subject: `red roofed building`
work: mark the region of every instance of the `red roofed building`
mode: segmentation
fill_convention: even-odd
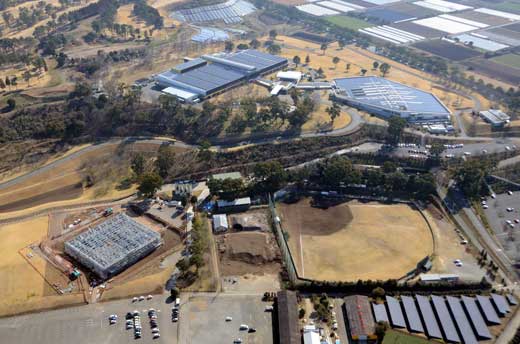
[[[377,340],[377,336],[375,334],[375,322],[372,313],[370,304],[367,296],[356,295],[344,297],[344,308],[346,315],[347,327],[352,340],[360,343]]]

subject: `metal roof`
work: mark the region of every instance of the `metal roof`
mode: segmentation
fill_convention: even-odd
[[[372,304],[375,320],[376,322],[380,322],[381,321],[389,323],[388,315],[384,304]]]
[[[162,90],[163,93],[168,93],[166,94],[172,95],[185,100],[189,100],[194,99],[198,97],[198,94],[196,94],[192,92],[178,88],[170,86]]]
[[[477,305],[475,298],[470,297],[466,296],[462,296],[462,301],[464,308],[465,308],[470,320],[477,335],[481,339],[493,339],[490,333],[486,323]]]
[[[417,308],[413,297],[407,296],[402,296],[401,299],[404,309],[406,317],[407,318],[410,331],[415,332],[424,332],[424,330]]]
[[[397,327],[406,328],[406,324],[399,301],[395,298],[390,296],[386,296],[387,307],[388,307],[390,317],[391,325],[395,327]]]
[[[500,324],[501,322],[493,306],[489,297],[485,296],[477,295],[476,297],[478,304],[480,307],[484,316],[486,321],[491,324]]]
[[[344,305],[351,337],[357,339],[374,335],[375,331],[375,324],[370,307],[370,304],[367,296],[357,295],[353,295],[344,298]]]
[[[511,306],[512,304],[513,306],[518,305],[518,302],[514,295],[510,294],[507,294],[506,296],[507,300]]]
[[[301,344],[301,335],[299,327],[298,314],[298,307],[296,293],[293,291],[284,290],[277,293],[278,322],[279,330],[279,344]]]
[[[510,311],[510,308],[507,302],[505,297],[502,295],[492,293],[491,295],[491,299],[495,307],[499,314],[503,316]]]
[[[200,66],[207,64],[207,61],[206,61],[201,58],[196,58],[183,63],[182,63],[178,65],[173,68],[176,72],[182,73],[186,71],[187,70]]]
[[[460,343],[460,339],[445,302],[445,300],[443,297],[432,295],[431,299],[436,313],[438,318],[446,340],[450,342]]]
[[[214,228],[216,229],[220,227],[222,227],[229,228],[228,223],[227,216],[223,214],[216,214],[214,215],[213,216],[213,220]]]
[[[334,79],[337,88],[345,92],[346,97],[369,106],[403,113],[434,114],[448,115],[451,113],[443,103],[431,93],[380,77],[372,76],[366,77],[355,77]]]
[[[242,176],[240,172],[227,172],[229,173],[225,173],[215,174],[210,177],[213,179],[221,180],[230,179],[242,179]]]
[[[462,337],[464,344],[475,344],[478,342],[476,337],[469,322],[463,309],[459,298],[450,296],[447,296],[447,302],[450,309],[453,315],[456,324]]]
[[[425,324],[426,329],[426,333],[428,337],[433,338],[442,339],[443,337],[440,329],[436,319],[430,302],[428,297],[420,295],[416,295],[416,299],[422,316]]]

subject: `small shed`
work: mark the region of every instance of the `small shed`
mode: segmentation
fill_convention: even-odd
[[[226,232],[229,228],[229,227],[226,214],[219,214],[217,215],[213,215],[213,230],[215,233],[219,233]]]

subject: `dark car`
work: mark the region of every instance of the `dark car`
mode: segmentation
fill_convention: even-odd
[[[257,330],[256,329],[251,327],[250,329],[249,327],[248,333],[255,333]]]

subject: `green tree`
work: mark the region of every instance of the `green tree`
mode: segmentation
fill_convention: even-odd
[[[395,162],[391,161],[385,161],[382,166],[382,171],[385,173],[392,173],[396,171],[397,169],[397,165]]]
[[[310,57],[308,54],[305,59],[305,63],[308,64],[309,64],[311,60],[310,61]]]
[[[230,41],[226,41],[225,44],[225,50],[227,51],[231,51],[233,50],[235,45],[234,44],[234,43]]]
[[[385,322],[381,321],[377,323],[375,329],[375,333],[377,337],[377,342],[378,344],[382,344],[387,330],[388,330],[389,326],[387,322]]]
[[[253,173],[257,183],[257,187],[262,191],[267,192],[273,192],[279,189],[287,179],[287,175],[282,165],[277,161],[271,161],[267,162],[262,162],[255,165]]]
[[[372,296],[375,298],[383,298],[385,295],[385,290],[381,287],[377,287],[372,290]]]
[[[367,73],[367,69],[364,69],[364,68],[360,70],[362,76],[363,74],[363,76]]]
[[[443,144],[438,142],[434,142],[436,143],[433,143],[430,149],[430,153],[434,158],[438,159],[442,153],[445,149]]]
[[[163,180],[159,174],[153,172],[149,172],[142,175],[140,179],[140,184],[137,189],[146,197],[150,198],[154,196],[155,192],[163,185]]]
[[[487,160],[470,159],[465,161],[459,166],[452,171],[453,176],[459,187],[469,199],[477,199],[484,194],[486,190],[485,183],[485,178],[490,172],[494,164]]]
[[[332,61],[335,67],[334,66],[335,70],[337,68],[337,64],[340,62],[340,58],[336,56],[334,57],[333,57]]]
[[[274,29],[273,29],[269,31],[269,37],[271,40],[275,40],[277,35],[277,31]]]
[[[349,71],[351,67],[351,63],[346,63],[346,71],[348,72]]]
[[[331,119],[331,124],[332,126],[336,118],[340,116],[341,112],[341,108],[340,107],[337,103],[333,103],[332,106],[330,106],[326,108],[326,111],[329,115]]]
[[[270,44],[267,49],[270,54],[275,55],[280,54],[281,52],[281,47],[279,45],[275,44]]]
[[[406,125],[406,120],[402,118],[399,116],[392,116],[388,121],[387,135],[387,139],[388,143],[392,144],[396,144],[401,140],[402,134]]]
[[[301,61],[300,57],[296,55],[296,56],[293,57],[293,64],[294,62],[297,67],[301,62]]]
[[[138,178],[144,173],[146,161],[144,155],[141,153],[137,153],[132,157],[131,164],[131,168],[134,173]]]
[[[155,163],[155,165],[159,174],[162,178],[167,178],[170,168],[174,165],[175,159],[175,151],[172,145],[161,145],[157,153],[157,157]]]
[[[176,287],[175,287],[170,290],[170,295],[171,299],[175,299],[174,300],[179,297],[180,293],[179,289]]]
[[[322,50],[324,56],[326,50],[328,49],[328,45],[326,43],[322,43],[320,47],[320,50]]]
[[[252,49],[258,49],[260,46],[260,42],[256,39],[252,39],[249,44]]]
[[[379,67],[380,72],[381,72],[383,77],[387,77],[386,76],[389,72],[391,68],[391,66],[387,63],[382,63]]]
[[[7,107],[10,112],[12,110],[15,109],[16,105],[16,103],[15,99],[11,98],[10,97],[7,101]]]
[[[358,183],[360,179],[359,173],[354,169],[352,164],[350,160],[344,157],[340,156],[334,156],[326,161],[322,167],[321,178],[322,183],[329,186],[333,187],[337,187],[343,184]]]
[[[379,66],[379,62],[378,61],[374,61],[373,64],[373,69],[376,70],[377,70]]]

